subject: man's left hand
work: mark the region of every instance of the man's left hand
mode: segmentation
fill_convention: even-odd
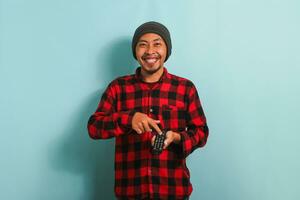
[[[168,131],[166,134],[166,140],[165,138],[163,149],[166,149],[172,142],[176,144],[180,143],[181,139],[181,135],[179,133],[172,131]],[[156,136],[153,136],[151,142],[152,146],[154,145],[154,141]]]

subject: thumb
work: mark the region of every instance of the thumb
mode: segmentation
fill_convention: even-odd
[[[167,136],[165,140],[164,139],[164,144],[163,149],[166,149],[172,142],[172,138],[171,138]]]
[[[151,140],[151,145],[154,146],[154,143],[156,136],[154,135]]]

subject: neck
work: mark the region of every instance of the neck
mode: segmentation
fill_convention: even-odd
[[[159,81],[159,80],[161,77],[164,71],[164,66],[162,66],[159,70],[152,74],[147,72],[148,71],[143,70],[143,67],[141,70],[141,74],[143,78],[143,81],[149,83],[153,83]]]

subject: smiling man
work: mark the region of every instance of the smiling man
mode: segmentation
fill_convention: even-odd
[[[115,194],[118,199],[146,200],[153,199],[170,199],[179,200],[188,199],[192,192],[192,185],[190,181],[190,174],[186,164],[186,157],[196,149],[206,144],[209,132],[204,114],[196,88],[190,80],[169,73],[164,64],[171,54],[172,47],[170,34],[167,28],[160,23],[151,21],[143,24],[136,29],[132,41],[132,49],[133,55],[140,65],[134,74],[117,78],[110,83],[103,94],[95,113],[88,120],[88,131],[91,138],[96,139],[106,139],[115,137]],[[162,150],[154,154],[153,147],[156,138],[163,136]]]

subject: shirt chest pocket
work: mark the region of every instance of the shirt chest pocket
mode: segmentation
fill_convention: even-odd
[[[186,118],[187,112],[184,107],[178,107],[171,105],[162,105],[160,113],[160,116],[164,129],[167,129],[175,131],[181,131],[185,130],[186,126]]]

